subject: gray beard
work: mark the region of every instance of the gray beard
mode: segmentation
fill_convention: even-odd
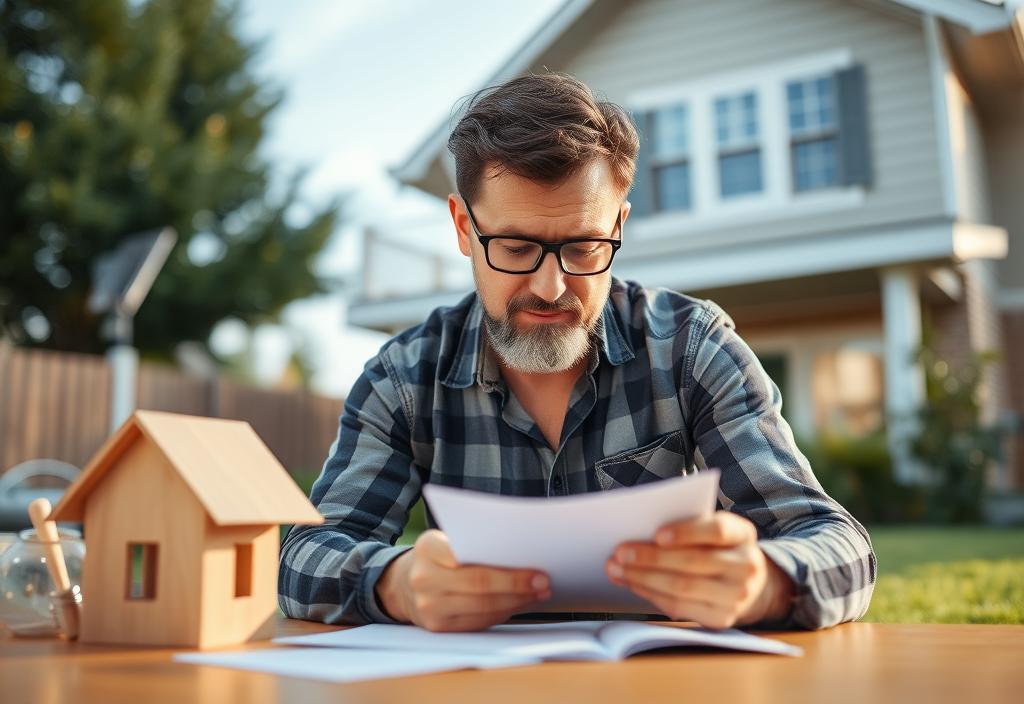
[[[484,309],[483,318],[489,342],[496,353],[508,367],[523,373],[556,373],[566,371],[590,355],[594,345],[594,337],[599,336],[604,318],[600,314],[589,328],[579,322],[564,324],[539,324],[526,329],[519,329],[511,321],[511,314],[503,320],[494,319]]]

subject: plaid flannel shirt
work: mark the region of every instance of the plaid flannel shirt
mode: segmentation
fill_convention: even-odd
[[[436,309],[425,322],[391,339],[368,364],[346,400],[338,434],[310,498],[327,520],[321,526],[294,526],[282,546],[279,579],[279,604],[287,616],[333,623],[393,622],[376,599],[374,586],[388,564],[410,547],[395,545],[425,482],[519,496],[560,496],[637,485],[713,466],[722,470],[718,505],[754,522],[762,549],[795,583],[795,599],[781,627],[821,628],[860,617],[868,607],[875,579],[876,561],[866,529],[822,489],[781,414],[782,396],[751,350],[736,333],[731,319],[714,303],[614,279],[589,366],[572,391],[557,452],[551,449],[534,421],[502,380],[495,356],[482,331],[482,306],[475,292],[453,307]]]

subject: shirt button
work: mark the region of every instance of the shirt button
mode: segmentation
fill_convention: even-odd
[[[553,482],[553,486],[557,489],[561,488],[562,484],[562,480],[560,475],[556,475],[554,478]]]

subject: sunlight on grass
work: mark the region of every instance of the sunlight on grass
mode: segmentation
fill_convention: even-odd
[[[878,561],[879,574],[871,606],[863,620],[896,623],[1024,623],[1024,529],[977,526],[955,527],[929,527],[889,526],[869,529]]]
[[[1024,560],[972,561],[915,565],[902,574],[880,575],[865,621],[899,623],[1005,623],[1024,624]]]

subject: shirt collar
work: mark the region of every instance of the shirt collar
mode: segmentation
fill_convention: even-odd
[[[449,373],[443,381],[444,385],[453,388],[467,388],[475,383],[485,389],[491,390],[501,383],[499,369],[493,351],[486,342],[483,332],[483,307],[478,294],[474,295],[472,304],[464,324]],[[602,323],[599,328],[601,353],[614,367],[635,359],[635,354],[624,331],[624,324],[614,302],[619,292],[624,293],[624,286],[613,277],[611,292],[602,311]]]

